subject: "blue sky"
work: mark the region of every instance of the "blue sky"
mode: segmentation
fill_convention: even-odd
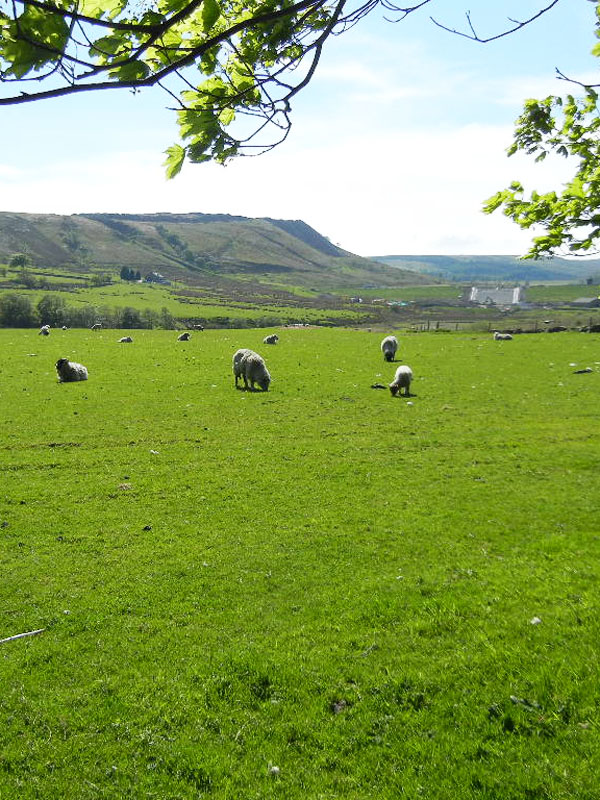
[[[597,59],[589,54],[594,42],[594,4],[583,0],[566,0],[525,30],[483,46],[439,29],[429,19],[430,15],[452,28],[466,29],[466,9],[481,35],[502,30],[509,17],[522,19],[546,3],[521,0],[492,3],[486,0],[436,0],[397,24],[386,22],[378,9],[347,33],[328,43],[314,80],[294,102],[292,133],[281,147],[262,157],[241,159],[225,167],[187,164],[180,176],[168,182],[163,175],[164,150],[177,140],[170,99],[158,90],[141,93],[107,92],[0,109],[0,211],[70,214],[88,212],[206,212],[303,220],[341,246],[363,256],[393,254],[522,254],[531,237],[499,214],[485,216],[481,212],[482,201],[517,177],[528,187],[543,190],[559,186],[568,176],[565,160],[537,165],[523,156],[505,157],[524,98],[569,91],[568,85],[555,79],[555,67],[574,78],[596,81]]]

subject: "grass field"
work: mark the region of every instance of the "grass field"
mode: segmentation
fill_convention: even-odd
[[[600,552],[598,515],[600,336],[571,333],[517,337],[505,343],[480,334],[408,334],[400,336],[399,359],[414,370],[413,398],[398,398],[370,386],[391,381],[395,365],[382,362],[379,333],[338,329],[282,329],[277,347],[262,345],[266,330],[207,330],[180,344],[170,331],[135,331],[133,344],[118,345],[119,331],[53,331],[47,339],[32,331],[0,330],[0,538],[2,638],[42,628],[41,634],[0,644],[0,800],[251,798],[399,798],[514,800],[595,798],[600,777],[598,656]],[[249,346],[265,355],[273,380],[269,393],[235,391],[230,364],[236,348]],[[57,384],[53,364],[63,355],[88,366],[91,379],[83,384]]]

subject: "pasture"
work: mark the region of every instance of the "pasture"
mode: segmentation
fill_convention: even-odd
[[[174,331],[132,331],[133,344],[116,344],[121,332],[0,330],[0,565],[1,638],[43,628],[37,635],[0,644],[0,799],[38,800],[238,798],[399,798],[514,800],[593,798],[600,778],[598,652],[600,637],[597,584],[600,577],[599,466],[600,335],[571,333],[530,335],[495,343],[490,334],[400,333],[397,363],[385,364],[378,346],[383,334],[365,330],[280,328],[277,346],[262,345],[266,330],[206,330],[179,344]],[[269,393],[235,391],[230,357],[241,346],[263,354],[273,379]],[[396,398],[370,385],[391,381],[398,362],[413,367],[413,398]],[[89,382],[58,385],[53,363],[64,356],[88,366]]]

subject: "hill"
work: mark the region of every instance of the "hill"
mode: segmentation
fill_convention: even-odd
[[[302,221],[258,219],[222,214],[78,214],[70,216],[0,212],[0,262],[9,260],[15,252],[27,252],[36,266],[66,269],[75,265],[79,271],[116,270],[126,267],[143,273],[158,272],[172,280],[180,280],[189,286],[212,287],[220,283],[231,291],[237,281],[257,280],[265,284],[313,288],[321,291],[330,288],[358,289],[367,286],[393,286],[426,282],[423,276],[357,256],[334,245],[325,237]]]
[[[538,261],[522,260],[515,256],[495,256],[485,255],[453,256],[425,255],[421,256],[405,255],[372,256],[372,259],[397,269],[413,271],[445,280],[460,281],[478,281],[491,280],[514,281],[531,281],[582,280],[600,275],[600,258],[592,260],[556,258]]]

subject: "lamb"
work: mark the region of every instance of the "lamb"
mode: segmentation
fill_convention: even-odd
[[[381,345],[381,349],[385,360],[389,362],[394,361],[396,352],[398,348],[398,342],[395,336],[387,336],[382,340]]]
[[[119,339],[119,343],[131,343],[134,341],[133,340],[131,336],[126,336]]]
[[[263,341],[263,343],[268,344],[275,344],[278,342],[279,338],[277,334],[273,334],[266,336]]]
[[[181,333],[177,338],[177,341],[189,341],[190,339],[191,334],[188,332],[183,332],[185,333]]]
[[[65,358],[60,358],[55,364],[59,382],[73,382],[88,380],[88,371],[86,367],[76,362],[72,362]]]
[[[402,393],[402,388],[404,388],[404,396],[410,396],[410,385],[413,378],[413,374],[411,368],[406,365],[401,365],[397,368],[393,382],[389,384],[389,387],[392,395],[395,396]]]
[[[494,331],[494,340],[512,340],[512,335],[508,333],[503,333],[496,331]]]
[[[38,335],[48,336],[50,333],[50,326],[46,324],[41,327]]]
[[[238,378],[242,377],[244,381],[244,388],[254,390],[256,382],[260,386],[263,391],[268,391],[271,379],[265,363],[261,356],[253,351],[248,349],[240,349],[233,355],[233,369],[236,388],[238,388]]]

